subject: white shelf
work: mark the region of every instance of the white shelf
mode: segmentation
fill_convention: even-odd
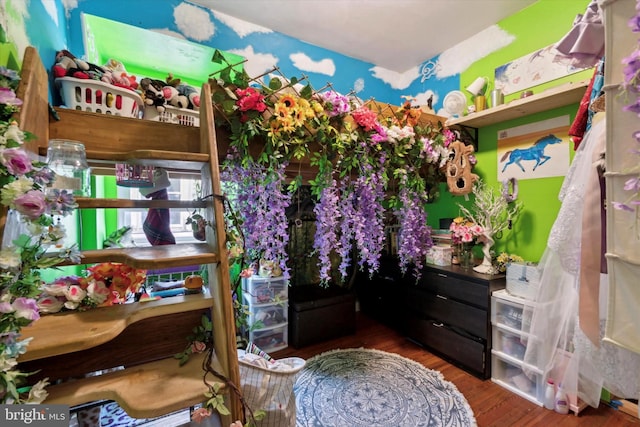
[[[469,127],[478,128],[548,110],[580,102],[590,81],[586,80],[584,81],[564,84],[530,96],[525,98],[512,100],[508,103],[494,107],[459,118],[450,119],[444,124],[447,126],[459,125]]]

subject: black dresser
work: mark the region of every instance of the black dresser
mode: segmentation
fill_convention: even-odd
[[[505,275],[486,275],[477,273],[470,269],[466,270],[456,266],[443,267],[427,265],[419,281],[405,279],[404,283],[406,291],[404,325],[404,332],[408,338],[476,376],[486,379],[491,377],[491,292],[505,288]]]

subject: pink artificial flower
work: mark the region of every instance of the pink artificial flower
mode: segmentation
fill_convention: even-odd
[[[205,419],[211,416],[211,411],[205,408],[198,408],[192,413],[191,417],[192,421],[199,423],[203,421]]]
[[[0,302],[0,313],[10,313],[14,311],[14,309],[13,308],[9,302]]]
[[[254,88],[250,87],[244,89],[237,89],[236,94],[239,98],[236,102],[236,104],[242,112],[253,110],[260,112],[264,112],[267,107],[264,101],[264,96]]]
[[[77,285],[72,285],[67,288],[65,295],[65,296],[69,301],[77,303],[81,302],[87,295],[87,292]]]
[[[352,112],[352,116],[356,123],[363,128],[365,132],[368,132],[376,129],[378,124],[377,118],[377,114],[366,107],[363,106],[358,108]]]
[[[23,175],[29,172],[33,169],[32,164],[30,159],[24,150],[17,148],[11,148],[3,150],[0,160],[10,174],[18,176]]]
[[[57,313],[62,309],[64,305],[64,301],[54,296],[45,295],[37,300],[37,305],[41,313]]]
[[[248,268],[244,270],[240,273],[240,276],[243,278],[248,278],[252,276],[253,274],[253,270],[252,268]]]
[[[15,311],[15,318],[23,318],[28,320],[35,321],[40,318],[38,306],[36,300],[31,298],[19,297],[11,304]]]
[[[95,302],[99,305],[104,303],[107,299],[111,292],[103,281],[98,281],[92,280],[89,284],[87,288],[87,293],[90,299]]]
[[[44,194],[40,191],[35,190],[31,190],[13,200],[17,211],[32,220],[38,219],[41,215],[45,213],[47,205]]]
[[[17,98],[15,93],[12,89],[5,87],[0,87],[0,104],[4,104],[12,106],[21,106],[23,102],[18,98]]]
[[[58,281],[55,282],[50,284],[45,285],[44,290],[48,295],[55,296],[64,296],[67,291],[69,284],[64,282]]]
[[[191,346],[191,349],[192,353],[201,353],[205,351],[206,349],[206,345],[204,342],[198,341],[194,341]]]

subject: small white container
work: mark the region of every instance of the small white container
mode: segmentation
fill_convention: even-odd
[[[561,384],[559,384],[555,397],[555,411],[560,414],[568,414],[569,410],[569,406],[568,397],[564,391]]]
[[[544,401],[544,406],[546,409],[553,410],[555,409],[555,388],[554,383],[552,379],[547,379],[545,388]]]

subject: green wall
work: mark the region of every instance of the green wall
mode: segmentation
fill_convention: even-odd
[[[495,68],[557,42],[571,29],[575,16],[585,11],[590,0],[540,0],[528,8],[501,21],[497,25],[517,38],[511,44],[472,64],[460,77],[460,90],[467,86],[478,76],[486,76],[493,80]],[[501,239],[497,240],[494,250],[498,253],[504,251],[521,255],[525,260],[538,262],[546,246],[549,233],[560,207],[558,196],[564,177],[519,180],[519,199],[523,205],[523,210],[515,222],[513,230],[504,233]],[[474,171],[489,185],[497,189],[501,189],[501,183],[497,179],[498,174],[496,156],[498,130],[569,114],[572,121],[578,108],[576,104],[488,126],[478,129],[478,150],[476,154],[478,163]],[[459,215],[458,203],[469,206],[472,201],[472,195],[467,202],[464,197],[456,197],[445,191],[441,191],[441,197],[436,203],[428,205],[429,223],[434,228],[438,227],[439,219]],[[552,81],[549,83],[531,88],[536,94],[547,88],[570,82],[590,80],[593,70],[587,70]],[[507,103],[520,95],[514,94],[504,98]]]

